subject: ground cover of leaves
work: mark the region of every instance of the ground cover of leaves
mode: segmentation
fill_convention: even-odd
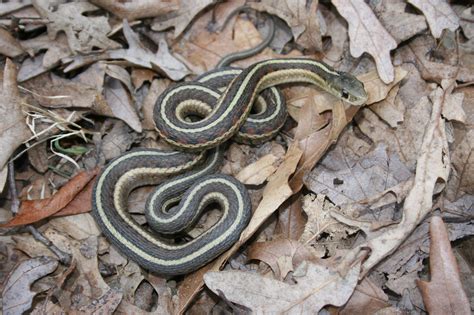
[[[365,1],[361,0],[304,1],[292,0],[231,1],[189,0],[89,1],[31,0],[0,4],[0,220],[0,289],[3,314],[61,314],[65,313],[144,314],[262,313],[317,314],[470,314],[474,307],[473,253],[474,214],[474,9],[468,1],[424,0]],[[230,141],[221,172],[234,176],[248,187],[253,205],[253,217],[236,244],[210,264],[189,275],[166,279],[143,269],[108,243],[91,216],[91,194],[97,173],[110,160],[135,147],[168,148],[155,131],[152,114],[156,100],[164,89],[176,82],[190,80],[212,69],[227,54],[256,46],[267,35],[269,15],[275,20],[276,32],[271,44],[259,54],[232,64],[243,68],[257,61],[279,57],[302,56],[322,61],[339,70],[354,73],[364,84],[369,97],[365,106],[349,106],[314,87],[297,85],[282,87],[290,117],[276,138],[255,147]],[[129,211],[137,222],[144,224],[143,205],[152,187],[141,187],[130,194]],[[199,235],[220,218],[220,211],[208,211],[189,234],[189,239]],[[252,8],[234,16],[232,12],[242,5]]]

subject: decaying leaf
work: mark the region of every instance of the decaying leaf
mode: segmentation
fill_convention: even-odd
[[[445,225],[440,217],[435,216],[431,218],[430,229],[431,242],[430,249],[430,266],[431,280],[428,282],[419,280],[417,283],[422,293],[424,302],[428,312],[431,314],[469,314],[471,310],[469,302],[460,280],[459,270],[450,243]]]
[[[448,2],[444,0],[408,0],[408,2],[416,7],[423,12],[426,18],[432,34],[436,38],[440,38],[444,29],[448,29],[454,32],[459,26],[459,19],[455,12],[452,9]]]
[[[86,53],[90,52],[95,48],[107,49],[119,47],[119,44],[107,37],[107,33],[111,30],[107,18],[99,16],[97,17],[86,17],[83,13],[97,10],[98,9],[95,5],[85,2],[78,2],[59,4],[56,11],[51,11],[47,0],[34,0],[33,4],[38,11],[42,16],[50,21],[47,25],[49,37],[54,39],[60,31],[65,32],[68,39],[69,48],[74,52],[79,52]]]
[[[161,40],[160,43],[158,52],[154,54],[144,46],[140,41],[137,34],[133,32],[126,19],[123,23],[123,31],[129,45],[129,49],[121,49],[110,51],[110,57],[116,59],[124,59],[134,65],[154,70],[167,75],[167,76],[173,80],[180,80],[190,73],[189,72],[183,63],[170,54],[167,44],[165,40]]]
[[[174,27],[174,38],[177,38],[186,28],[190,22],[194,19],[196,15],[214,2],[213,0],[202,0],[196,1],[186,0],[182,0],[180,4],[179,10],[158,19],[155,19],[153,24],[152,29],[156,31],[160,31],[165,30],[169,28]]]
[[[32,305],[33,299],[37,293],[32,291],[30,287],[34,282],[55,270],[58,265],[58,261],[50,257],[37,257],[24,261],[17,266],[9,276],[2,292],[2,306],[3,314],[7,315],[20,314],[30,309]]]
[[[91,2],[111,12],[115,15],[122,19],[127,19],[128,21],[132,21],[137,19],[150,17],[154,17],[169,13],[178,9],[179,7],[179,1],[175,0],[170,0],[157,2],[153,0],[144,0],[129,2],[119,2],[112,0],[92,0]]]
[[[275,274],[277,279],[283,280],[288,273],[282,272],[281,263],[281,258],[284,257],[288,258],[291,264],[292,268],[298,266],[304,261],[311,261],[316,263],[318,262],[314,252],[311,248],[297,241],[286,239],[277,240],[266,242],[259,242],[255,243],[249,248],[248,259],[251,260],[259,260],[264,262],[270,266]]]
[[[3,73],[3,81],[0,100],[0,116],[4,118],[0,120],[0,145],[2,148],[0,155],[0,171],[4,172],[7,162],[11,155],[20,144],[31,137],[31,133],[27,126],[24,114],[20,103],[21,101],[17,84],[17,71],[15,65],[7,58]],[[3,189],[3,184],[0,188]]]
[[[0,225],[2,227],[10,227],[20,225],[24,225],[39,221],[56,213],[67,206],[84,188],[95,176],[98,172],[98,168],[91,171],[84,171],[79,173],[50,198],[32,201],[28,200],[22,202],[20,210],[14,218],[8,222]],[[89,209],[90,209],[90,204],[87,203],[82,205]]]
[[[256,162],[242,169],[236,176],[237,179],[243,183],[249,185],[258,185],[263,183],[270,175],[274,173],[277,168],[278,164],[278,158],[272,154],[268,154],[261,158]]]
[[[371,249],[370,255],[363,265],[364,270],[363,274],[365,274],[385,257],[393,252],[431,210],[433,194],[435,191],[435,186],[439,179],[446,183],[450,170],[449,166],[450,160],[448,151],[444,119],[441,115],[444,99],[444,93],[442,89],[438,88],[431,94],[433,105],[430,121],[425,129],[423,141],[417,163],[415,179],[412,188],[404,202],[402,219],[398,224],[369,233],[367,242],[361,244],[352,250],[346,257],[349,261],[358,256],[367,247]]]
[[[250,308],[253,312],[267,314],[274,313],[297,314],[318,312],[324,305],[342,306],[347,301],[356,286],[359,272],[360,264],[355,264],[345,275],[341,275],[335,270],[308,262],[306,274],[300,277],[295,277],[297,283],[293,285],[263,277],[257,274],[235,271],[209,272],[204,277],[205,284],[216,294],[220,295],[233,302]]]
[[[291,29],[294,38],[296,42],[309,51],[322,51],[322,36],[320,28],[320,24],[321,16],[317,14],[318,1],[296,1],[290,2],[283,0],[265,0],[260,2],[249,2],[248,5],[253,8],[260,11],[264,11],[277,16],[285,21]]]
[[[351,54],[355,57],[360,57],[365,51],[373,57],[376,64],[378,73],[383,82],[390,83],[394,80],[394,72],[389,52],[397,47],[396,42],[379,21],[366,3],[362,0],[355,0],[351,1],[343,0],[335,0],[331,2],[335,5],[341,15],[345,18],[349,25],[350,48]]]
[[[24,53],[24,51],[22,47],[19,43],[9,32],[2,28],[0,28],[0,54],[12,58],[16,57]]]

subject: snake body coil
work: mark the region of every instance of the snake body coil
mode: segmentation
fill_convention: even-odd
[[[277,118],[286,117],[286,111],[280,111],[278,115],[266,109],[279,107],[281,95],[277,90],[269,90],[267,99],[262,99],[255,114],[251,115],[251,107],[260,92],[273,86],[285,83],[308,83],[313,84],[353,105],[361,105],[368,99],[362,83],[350,74],[334,70],[323,63],[308,59],[292,58],[261,61],[244,70],[228,69],[210,73],[200,78],[200,82],[179,84],[165,91],[160,97],[154,109],[154,120],[159,134],[169,143],[181,149],[200,152],[166,152],[154,150],[138,150],[127,153],[110,162],[99,176],[93,195],[93,214],[108,239],[125,254],[149,270],[165,275],[175,275],[191,272],[213,259],[234,243],[250,219],[251,209],[248,193],[243,185],[231,177],[223,175],[208,175],[216,170],[222,155],[219,149],[213,149],[207,154],[201,151],[214,148],[236,134],[259,141],[275,134],[274,127],[266,129]],[[211,203],[219,204],[223,216],[213,227],[188,243],[173,244],[160,238],[133,220],[127,210],[127,197],[134,188],[144,185],[154,185],[161,181],[162,176],[184,174],[158,186],[148,199],[145,212],[150,226],[162,234],[176,233],[188,229],[188,222],[195,222],[202,210]],[[228,88],[211,87],[209,82],[219,77],[225,71],[233,72]],[[202,165],[191,172],[185,172],[198,165]],[[250,120],[246,130],[245,123],[250,114]],[[182,195],[178,207],[174,205]],[[279,128],[281,121],[274,124]]]

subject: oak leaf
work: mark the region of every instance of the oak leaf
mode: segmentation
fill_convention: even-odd
[[[366,3],[362,0],[333,0],[333,3],[341,15],[345,18],[349,25],[350,49],[352,56],[359,57],[365,52],[369,53],[374,59],[378,73],[383,82],[388,84],[394,80],[394,71],[389,52],[397,47],[396,41],[385,29]]]
[[[448,29],[454,32],[459,26],[459,18],[450,6],[447,1],[443,0],[408,0],[408,2],[416,7],[423,12],[430,28],[431,32],[435,38],[440,38],[444,29]]]

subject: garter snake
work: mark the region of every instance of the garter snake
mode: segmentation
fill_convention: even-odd
[[[334,70],[323,63],[303,58],[276,59],[259,62],[243,70],[237,70],[224,92],[206,85],[210,78],[202,77],[204,83],[195,82],[179,84],[165,91],[159,98],[154,110],[154,117],[157,130],[163,138],[184,151],[163,151],[147,149],[134,150],[114,159],[103,169],[94,187],[92,204],[94,217],[105,235],[120,251],[146,269],[163,275],[170,276],[191,272],[213,259],[233,244],[239,237],[242,230],[247,224],[251,215],[251,204],[246,188],[234,178],[224,175],[210,175],[217,169],[222,157],[221,144],[238,132],[249,115],[251,105],[261,90],[284,83],[311,83],[353,105],[361,105],[368,99],[363,85],[352,75]],[[166,234],[174,234],[188,229],[189,223],[195,222],[201,212],[211,203],[218,204],[223,213],[221,219],[207,231],[187,243],[173,243],[165,238]],[[157,235],[135,221],[127,210],[127,199],[130,192],[138,186],[155,185],[162,182],[148,198],[145,213],[151,227],[164,236]],[[187,115],[195,115],[203,119],[196,121],[189,121],[183,118]],[[163,176],[183,174],[163,183]]]

